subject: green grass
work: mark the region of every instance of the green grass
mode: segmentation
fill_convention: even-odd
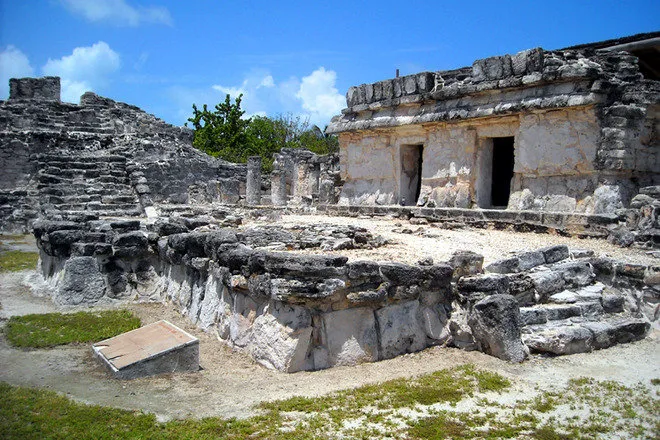
[[[474,394],[506,391],[510,386],[508,380],[495,373],[478,370],[473,366],[468,365],[439,371],[411,379],[399,379],[338,392],[315,398],[297,397],[258,405],[259,415],[246,419],[225,419],[216,417],[158,422],[154,415],[78,403],[50,391],[16,387],[0,383],[0,438],[42,439],[47,438],[108,439],[112,438],[169,439],[285,439],[290,440],[348,438],[363,439],[394,438],[417,439],[488,439],[521,438],[544,440],[609,438],[615,434],[622,438],[658,438],[660,426],[658,420],[660,406],[652,391],[643,385],[627,387],[615,382],[578,379],[551,393],[539,392],[540,398],[502,404],[487,401],[484,394],[475,396],[479,406],[460,411],[453,405]],[[564,404],[580,409],[579,414],[566,414]],[[632,409],[635,413],[635,419],[626,418]]]
[[[0,272],[11,272],[29,269],[35,269],[39,257],[37,252],[28,252],[16,250],[11,250],[9,251],[4,251],[0,252]]]
[[[4,330],[7,339],[11,345],[24,348],[41,348],[73,343],[80,343],[100,341],[140,327],[140,319],[127,310],[109,310],[94,312],[80,312],[68,314],[57,313],[35,314],[20,316],[14,316],[9,319]]]

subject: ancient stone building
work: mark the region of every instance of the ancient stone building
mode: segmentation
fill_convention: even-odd
[[[466,208],[496,208],[594,214],[610,213],[627,206],[640,189],[660,183],[660,149],[658,139],[660,89],[658,56],[660,32],[551,51],[535,48],[512,55],[497,56],[475,61],[471,67],[439,72],[425,72],[350,88],[347,93],[347,108],[329,124],[328,132],[339,134],[341,176],[344,182],[339,204],[362,205],[415,205]]]
[[[88,92],[81,97],[79,105],[60,102],[60,80],[56,77],[14,79],[10,80],[10,95],[8,100],[0,102],[0,167],[3,171],[0,180],[0,230],[28,230],[30,222],[39,216],[57,219],[82,219],[100,215],[121,216],[142,216],[153,203],[219,202],[236,203],[244,192],[245,166],[215,159],[192,148],[192,130],[173,126],[133,106],[104,98]]]

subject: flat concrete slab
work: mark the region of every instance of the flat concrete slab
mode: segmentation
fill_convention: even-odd
[[[195,337],[167,321],[162,320],[91,345],[95,354],[107,368],[111,370],[115,377],[122,379],[131,379],[158,374],[176,372],[194,372],[199,370],[199,340]]]

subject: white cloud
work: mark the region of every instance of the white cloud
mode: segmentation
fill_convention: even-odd
[[[261,82],[259,86],[259,87],[263,87],[270,88],[275,86],[274,80],[272,76],[271,75],[267,75],[269,76],[264,77]]]
[[[314,71],[309,76],[303,77],[298,91],[295,96],[302,101],[302,108],[310,113],[310,121],[316,123],[329,121],[330,118],[338,113],[345,105],[345,99],[343,95],[339,94],[335,86],[336,80],[336,72],[321,67]]]
[[[240,95],[246,95],[246,88],[248,85],[247,80],[242,83],[242,85],[238,87],[234,87],[228,86],[230,87],[219,85],[213,85],[211,88],[222,93],[226,95],[227,94],[231,95],[232,99],[236,98]]]
[[[94,90],[99,87],[103,87],[108,81],[108,76],[120,68],[121,63],[119,54],[112,50],[107,43],[100,41],[91,46],[74,48],[72,54],[55,60],[49,59],[42,69],[44,75],[61,76],[62,100],[69,102],[78,102],[82,93]]]
[[[173,103],[173,108],[177,108],[176,116],[173,111],[171,116],[182,123],[192,114],[191,106],[194,102],[200,107],[205,103],[212,109],[216,104],[224,100],[226,94],[231,94],[232,101],[242,94],[241,109],[245,111],[245,117],[288,115],[301,118],[321,127],[329,123],[330,118],[338,113],[345,105],[345,98],[335,89],[336,73],[322,67],[301,79],[294,76],[282,81],[276,81],[270,73],[262,69],[249,72],[238,85],[227,85],[215,84],[206,89],[198,89],[179,87],[171,88],[168,93]]]
[[[12,45],[8,45],[4,51],[0,52],[0,99],[4,99],[8,97],[9,93],[9,85],[8,83],[10,78],[16,78],[34,76],[34,69],[30,64],[28,57],[16,47]]]
[[[91,22],[106,22],[120,26],[137,26],[144,23],[172,25],[172,18],[168,9],[164,7],[134,7],[130,5],[124,0],[61,0],[65,7],[75,14],[81,15]]]

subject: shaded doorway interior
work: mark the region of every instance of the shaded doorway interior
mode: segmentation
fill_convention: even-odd
[[[510,192],[511,181],[513,177],[514,161],[514,137],[503,137],[499,138],[493,138],[492,182],[491,191],[491,207],[505,208],[508,204]]]
[[[423,155],[423,145],[401,145],[400,150],[401,176],[400,181],[400,192],[399,203],[402,205],[412,206],[416,204],[420,194],[421,188],[421,182]]]
[[[476,191],[477,203],[480,208],[500,208],[504,209],[507,207],[511,190],[511,182],[513,177],[514,163],[514,137],[483,138],[478,156],[478,173],[476,185]]]

